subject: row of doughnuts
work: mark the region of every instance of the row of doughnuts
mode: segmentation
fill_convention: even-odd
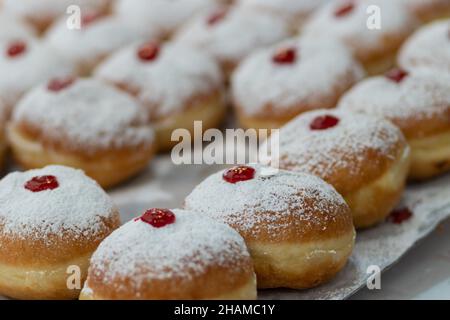
[[[287,171],[275,171],[269,167],[250,165],[231,168],[214,174],[197,187],[186,199],[183,209],[150,209],[120,227],[119,211],[98,184],[79,170],[54,165],[29,171],[11,173],[0,181],[0,294],[19,299],[74,299],[132,299],[256,299],[256,288],[310,288],[329,280],[344,266],[352,251],[355,235],[350,208],[333,187],[315,176]],[[75,283],[84,284],[82,288],[68,285],[71,272],[76,272]]]
[[[224,84],[228,74],[239,65],[231,78],[231,95],[239,120],[244,127],[259,128],[279,127],[299,114],[308,110],[335,107],[344,93],[364,78],[364,59],[357,59],[359,47],[351,47],[365,37],[363,28],[357,28],[363,15],[360,7],[368,4],[359,3],[350,5],[336,4],[320,7],[303,29],[305,34],[300,38],[285,41],[268,48],[251,53],[255,48],[273,43],[288,36],[274,16],[244,9],[240,6],[206,10],[178,31],[171,32],[175,40],[166,44],[153,40],[123,46],[128,42],[147,37],[131,32],[134,37],[117,36],[113,42],[107,34],[121,34],[126,32],[128,24],[119,23],[113,28],[105,27],[110,20],[125,19],[125,14],[100,16],[95,15],[84,22],[82,31],[60,36],[62,50],[55,50],[58,44],[53,43],[53,29],[69,32],[65,26],[51,27],[47,33],[48,41],[36,40],[34,30],[4,12],[0,16],[0,23],[10,28],[0,29],[0,42],[5,45],[5,54],[0,57],[0,68],[6,71],[0,79],[0,98],[8,118],[14,106],[23,111],[12,117],[9,134],[15,157],[26,169],[53,163],[80,167],[106,187],[113,186],[139,171],[151,157],[158,144],[158,150],[168,150],[175,143],[169,138],[175,128],[192,128],[193,120],[202,120],[204,129],[220,126],[226,111]],[[114,123],[108,112],[76,112],[76,108],[86,108],[92,101],[81,93],[73,95],[81,83],[93,83],[82,88],[93,87],[96,80],[74,80],[81,69],[88,69],[94,77],[132,95],[143,106],[138,113],[146,113],[155,132],[152,146],[137,149],[138,159],[111,160],[111,155],[123,154],[123,150],[137,147],[126,142],[120,148],[116,142],[93,152],[90,144],[103,144],[95,138],[106,129],[96,123]],[[448,63],[447,46],[438,46],[440,53],[420,48],[433,48],[436,42],[448,41],[446,21],[423,27],[406,42],[399,55],[399,64],[405,68],[434,68]],[[61,109],[56,106],[33,109],[31,99],[39,99],[44,106],[53,97],[60,99],[59,103],[72,106],[59,111],[60,124],[69,121],[72,112],[78,113],[78,122],[87,124],[80,131],[87,136],[84,143],[70,141],[68,145],[79,143],[79,150],[63,150],[49,137],[53,120],[34,121],[34,127],[24,126],[22,117],[32,117],[31,112],[47,112],[46,108]],[[340,13],[330,14],[328,23],[342,24],[342,33],[329,34],[316,41],[315,31],[307,34],[323,11]],[[437,154],[431,166],[439,165],[443,169],[421,168],[423,160],[413,161],[413,171],[427,171],[411,175],[416,178],[425,178],[448,170],[447,157]],[[370,33],[377,52],[382,52],[384,57],[390,53],[379,43],[388,33],[412,29],[412,24],[406,28],[383,28],[381,33]],[[386,11],[391,13],[385,20],[407,21],[415,19],[392,19],[391,14],[397,12],[402,15],[408,15],[407,11],[391,1]],[[440,94],[431,101],[425,101],[421,106],[446,104],[446,95]],[[132,132],[134,121],[129,119],[121,119]],[[47,89],[55,85],[59,90],[41,90],[47,80]],[[440,112],[431,116],[437,119],[446,110],[442,107]],[[124,173],[107,178],[102,177],[119,171]],[[413,158],[424,158],[415,152],[413,147]],[[397,37],[396,49],[404,37]],[[411,85],[402,95],[410,95]],[[288,9],[288,2],[277,4]],[[64,50],[78,57],[68,57]],[[360,50],[371,50],[367,44]],[[78,101],[66,103],[69,97]],[[257,35],[267,29],[262,38]],[[106,95],[98,100],[108,101]],[[242,7],[252,6],[250,1]],[[104,61],[92,70],[100,60]],[[434,81],[446,81],[444,77]],[[147,139],[151,141],[149,128]],[[440,92],[440,83],[435,91]],[[101,51],[97,57],[96,48]]]

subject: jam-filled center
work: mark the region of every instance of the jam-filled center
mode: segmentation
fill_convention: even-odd
[[[174,223],[176,219],[175,215],[171,210],[165,209],[156,208],[152,208],[152,209],[147,210],[141,217],[137,219],[149,224],[156,228],[160,228],[170,224]]]
[[[296,48],[290,47],[286,47],[288,48],[282,48],[278,50],[277,51],[273,56],[272,59],[274,63],[281,64],[292,64],[296,62],[297,56],[297,52]]]
[[[310,129],[313,130],[325,130],[334,127],[338,125],[340,120],[336,117],[332,115],[323,115],[315,118],[313,120],[310,124]]]
[[[45,175],[43,176],[38,176],[34,177],[25,183],[24,188],[33,192],[39,192],[47,190],[51,190],[55,189],[59,187],[59,185],[58,181],[56,177],[51,175]]]
[[[226,170],[223,174],[223,179],[228,182],[233,184],[239,182],[250,180],[254,178],[256,170],[254,168],[247,166],[237,166]]]
[[[158,57],[160,50],[159,44],[155,42],[149,42],[139,47],[137,54],[139,59],[145,62],[149,62],[154,60]]]

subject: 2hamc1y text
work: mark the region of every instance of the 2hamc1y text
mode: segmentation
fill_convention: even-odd
[[[264,305],[260,304],[254,305],[226,305],[220,304],[214,307],[202,306],[188,306],[181,303],[181,306],[177,306],[174,311],[174,315],[193,315],[200,316],[204,319],[208,314],[221,315],[272,315],[275,309],[275,305]]]

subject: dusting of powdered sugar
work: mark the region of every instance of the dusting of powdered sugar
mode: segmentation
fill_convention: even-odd
[[[441,21],[435,22],[420,29],[408,39],[402,48],[399,55],[398,62],[402,67],[407,69],[419,67],[430,68],[437,70],[444,70],[450,73],[450,20]]]
[[[363,77],[364,73],[359,63],[355,61],[350,52],[341,43],[330,41],[315,41],[299,39],[293,39],[280,43],[273,47],[260,50],[246,58],[236,70],[232,78],[233,98],[237,105],[243,108],[243,112],[250,115],[260,113],[264,107],[271,106],[277,110],[282,111],[294,107],[299,104],[315,105],[317,109],[331,107],[327,105],[321,105],[317,103],[318,97],[335,96],[339,91],[343,92]],[[272,58],[278,50],[283,48],[295,48],[297,53],[296,61],[292,64],[282,65],[272,62]]]
[[[89,65],[111,54],[116,50],[124,46],[137,41],[143,41],[157,37],[155,29],[149,28],[142,29],[138,31],[129,26],[129,21],[122,17],[108,16],[96,19],[83,28],[71,30],[67,28],[66,18],[61,19],[55,23],[47,33],[46,38],[47,42],[64,56],[78,64],[84,64]],[[133,19],[129,16],[128,19]]]
[[[328,0],[264,0],[239,0],[236,4],[253,9],[262,10],[266,10],[269,12],[273,12],[282,15],[283,17],[290,18],[299,16],[301,17],[305,17],[319,7],[324,4],[328,2]]]
[[[138,27],[142,28],[151,27],[157,28],[158,31],[162,33],[170,33],[182,25],[191,17],[201,11],[211,8],[217,4],[218,0],[170,0],[119,0],[115,2],[114,11],[117,15],[127,17],[133,17],[132,22]]]
[[[65,77],[75,74],[75,68],[73,64],[56,52],[46,44],[40,41],[31,39],[24,39],[26,46],[26,51],[21,55],[11,58],[5,53],[11,42],[0,42],[0,95],[8,106],[13,106],[25,92],[37,85],[54,77]]]
[[[284,216],[296,216],[296,223],[305,227],[310,226],[319,226],[325,230],[329,221],[335,219],[334,212],[342,212],[338,209],[345,205],[343,198],[328,184],[317,177],[307,174],[289,172],[281,170],[269,175],[264,174],[264,167],[257,165],[252,165],[256,170],[256,175],[253,179],[232,184],[222,178],[223,170],[212,175],[199,184],[185,200],[185,209],[201,212],[205,215],[232,225],[240,231],[256,236],[261,232],[265,232],[274,237],[290,226],[281,222]],[[317,217],[319,211],[323,216]]]
[[[287,22],[281,18],[262,12],[258,12],[245,8],[241,8],[229,9],[225,17],[213,25],[208,25],[208,18],[223,9],[217,8],[213,10],[209,10],[206,14],[201,14],[196,17],[180,30],[176,36],[175,41],[183,42],[189,44],[202,48],[212,55],[221,62],[236,63],[245,57],[257,48],[268,46],[289,36]]]
[[[184,109],[191,98],[220,90],[222,86],[222,77],[220,69],[217,63],[212,57],[198,49],[181,44],[172,44],[162,45],[157,58],[153,61],[143,61],[139,59],[137,53],[141,44],[134,44],[119,51],[104,62],[95,70],[95,76],[112,83],[127,85],[137,91],[138,99],[148,106],[153,107],[152,114],[159,116],[165,116]]]
[[[73,84],[59,92],[53,92],[48,90],[46,85],[42,85],[29,92],[14,109],[13,116],[13,123],[25,123],[39,129],[41,136],[52,141],[59,139],[66,144],[68,148],[72,148],[86,152],[102,149],[120,148],[153,143],[153,130],[148,121],[147,111],[128,95],[111,86],[96,80],[88,79],[77,79]]]
[[[224,224],[219,223],[196,213],[176,209],[171,211],[177,216],[175,222],[160,228],[156,228],[140,219],[130,221],[115,231],[101,243],[91,260],[91,267],[90,272],[102,278],[104,283],[114,283],[118,286],[115,290],[120,291],[120,286],[126,284],[120,282],[120,279],[128,279],[127,287],[131,285],[137,290],[148,281],[155,280],[163,280],[180,277],[182,281],[204,274],[210,266],[224,266],[231,267],[250,257],[245,244],[238,233]]]
[[[439,74],[431,70],[421,69],[412,70],[402,81],[400,84],[383,76],[370,78],[358,84],[347,93],[341,100],[338,107],[348,111],[365,113],[378,116],[392,120],[401,120],[406,121],[411,118],[418,119],[429,119],[439,115],[443,115],[450,110],[450,76],[445,73]]]
[[[368,54],[377,53],[384,48],[383,44],[388,37],[403,38],[410,34],[418,23],[401,2],[389,0],[360,0],[355,2],[355,7],[352,12],[342,17],[335,17],[335,11],[339,8],[347,4],[348,0],[339,0],[337,1],[331,1],[315,12],[303,28],[303,33],[306,37],[319,38],[329,38],[341,40],[350,48],[355,52],[358,57],[366,57]],[[380,8],[381,20],[381,29],[368,28],[368,9],[371,5]]]
[[[10,173],[0,181],[0,223],[3,233],[24,239],[30,238],[47,241],[49,235],[59,235],[64,231],[68,231],[79,237],[90,236],[102,231],[104,218],[110,218],[116,210],[108,195],[102,190],[96,182],[85,175],[82,171],[66,167],[53,165],[41,169]],[[25,183],[36,176],[51,175],[56,177],[59,185],[56,189],[34,192],[24,188]]]
[[[0,14],[0,43],[22,39],[27,39],[34,38],[36,34],[34,30],[28,25],[19,19],[2,11]]]
[[[328,177],[342,170],[346,170],[350,174],[358,177],[367,160],[367,151],[371,150],[388,158],[395,159],[398,143],[405,139],[399,129],[389,122],[381,118],[339,110],[320,110],[304,113],[294,119],[281,129],[279,133],[280,165],[299,172],[315,173],[323,177]],[[330,115],[339,119],[339,123],[334,127],[323,130],[310,130],[310,124],[315,118],[324,115]]]

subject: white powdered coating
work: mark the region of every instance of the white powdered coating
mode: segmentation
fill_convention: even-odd
[[[99,186],[96,182],[85,175],[82,171],[66,167],[53,165],[41,169],[10,173],[0,181],[0,223],[2,227],[3,233],[24,239],[31,237],[37,240],[46,240],[49,235],[60,236],[62,232],[70,232],[79,237],[95,236],[96,232],[101,232],[104,225],[103,220],[115,213],[116,209],[109,197]],[[56,177],[59,184],[57,189],[34,192],[24,188],[25,183],[35,176],[52,175]]]
[[[444,115],[450,111],[450,75],[445,73],[439,74],[430,70],[420,69],[416,69],[403,79],[402,83],[397,83],[383,76],[369,78],[358,84],[347,93],[340,101],[338,107],[353,112],[361,112],[393,120],[424,119],[429,119],[439,115]]]
[[[41,136],[52,141],[59,139],[69,148],[73,148],[87,153],[101,149],[120,148],[153,143],[153,130],[148,121],[146,111],[131,97],[113,87],[96,80],[86,79],[77,79],[72,85],[58,92],[49,91],[46,85],[39,86],[27,94],[15,108],[13,114],[13,123],[19,123],[23,122],[34,127],[42,129]]]
[[[163,117],[184,109],[189,100],[200,95],[208,95],[222,88],[222,75],[219,67],[213,58],[200,50],[181,44],[169,44],[161,47],[158,57],[153,61],[141,61],[137,55],[140,45],[136,44],[125,48],[119,51],[99,66],[95,72],[95,77],[117,84],[122,84],[130,87],[137,91],[138,99],[151,109],[153,115]]]
[[[98,272],[104,283],[116,281],[118,287],[111,289],[120,292],[122,285],[131,286],[137,291],[148,281],[157,280],[168,280],[176,278],[182,281],[189,281],[194,276],[202,276],[210,266],[230,266],[250,257],[243,240],[236,231],[225,225],[206,218],[194,212],[176,209],[171,211],[177,216],[175,222],[160,228],[156,228],[141,220],[132,220],[115,231],[101,243],[91,260],[91,271]],[[131,283],[120,283],[119,279],[129,279]]]
[[[311,13],[325,3],[329,2],[329,0],[240,0],[236,3],[241,6],[259,10],[265,10],[279,14],[288,19],[298,17],[305,17]]]
[[[390,0],[361,0],[355,1],[355,9],[347,15],[340,17],[335,17],[335,11],[339,8],[349,2],[346,0],[339,0],[337,1],[332,1],[314,13],[310,20],[304,26],[303,33],[306,37],[319,38],[331,38],[341,40],[356,53],[358,57],[365,57],[374,53],[380,53],[384,48],[383,44],[388,36],[400,39],[408,35],[416,25],[416,21],[401,2]],[[368,7],[373,5],[378,6],[381,11],[381,29],[371,30],[367,26],[369,16],[367,12]]]
[[[420,29],[407,40],[401,49],[398,60],[399,65],[406,69],[419,67],[432,68],[438,70],[442,70],[450,72],[450,20],[445,20],[430,24]]]
[[[261,232],[266,232],[271,236],[276,237],[284,230],[297,227],[297,224],[303,228],[310,226],[320,226],[325,231],[327,227],[327,220],[335,219],[335,212],[345,204],[343,198],[336,192],[334,188],[319,178],[312,175],[285,171],[272,172],[265,167],[252,165],[257,171],[253,179],[232,184],[224,180],[222,176],[224,171],[218,172],[210,176],[197,186],[185,200],[185,206],[187,210],[194,210],[213,218],[230,224],[238,230],[256,236]],[[294,224],[287,224],[282,222],[283,217],[293,217],[294,215],[297,219]],[[324,215],[318,219],[312,211],[319,211]],[[271,174],[264,174],[266,169]]]
[[[38,19],[52,19],[65,14],[68,7],[73,5],[79,6],[83,12],[90,12],[103,10],[108,6],[111,1],[109,0],[3,0],[3,10],[9,14],[14,14],[22,17]]]
[[[396,150],[395,146],[404,139],[399,129],[389,122],[381,118],[339,110],[320,110],[304,113],[293,120],[279,131],[280,164],[286,163],[293,166],[292,170],[309,173],[316,173],[323,177],[328,177],[339,171],[343,170],[356,177],[360,176],[362,168],[367,161],[367,150],[371,150],[387,157],[396,157],[392,152]],[[337,126],[324,130],[310,130],[310,124],[315,118],[324,115],[331,115],[338,118],[339,122]],[[353,178],[349,175],[348,179]]]
[[[115,5],[114,10],[119,16],[128,17],[133,17],[133,22],[136,27],[144,28],[149,27],[154,27],[163,33],[168,33],[172,32],[186,22],[191,17],[197,13],[212,7],[219,1],[217,0],[117,0]]]
[[[90,65],[113,53],[116,50],[124,46],[137,41],[143,41],[155,38],[156,34],[154,29],[150,28],[141,29],[139,32],[129,25],[131,17],[126,18],[124,17],[108,16],[97,19],[80,29],[68,29],[66,23],[66,17],[60,20],[46,33],[46,41],[64,56],[78,64],[85,65]]]
[[[25,52],[18,56],[12,58],[7,55],[6,52],[10,44],[9,42],[0,42],[0,96],[10,108],[17,102],[24,93],[33,87],[54,77],[64,77],[75,74],[75,69],[72,63],[68,61],[47,45],[37,40],[29,39],[25,41],[27,47]]]
[[[3,11],[0,11],[0,41],[1,43],[9,41],[12,41],[20,39],[29,39],[35,37],[35,31],[28,25],[19,19],[9,14],[7,14]]]
[[[297,39],[284,42],[268,49],[262,49],[246,58],[236,70],[232,78],[233,98],[237,105],[243,108],[243,112],[249,115],[254,115],[260,113],[264,107],[269,106],[281,111],[288,110],[299,104],[310,105],[316,105],[316,109],[330,107],[326,105],[317,104],[318,97],[333,97],[348,88],[355,82],[363,77],[364,72],[359,64],[345,47],[339,43],[331,41],[326,42]],[[280,48],[297,48],[297,58],[295,64],[281,65],[273,62],[272,58]]]
[[[226,62],[235,64],[257,48],[268,46],[289,36],[287,23],[281,19],[269,14],[264,13],[242,8],[230,9],[224,18],[213,25],[209,25],[207,21],[210,16],[221,10],[216,8],[198,16],[184,26],[176,36],[175,40],[197,46],[205,50],[221,62]]]

